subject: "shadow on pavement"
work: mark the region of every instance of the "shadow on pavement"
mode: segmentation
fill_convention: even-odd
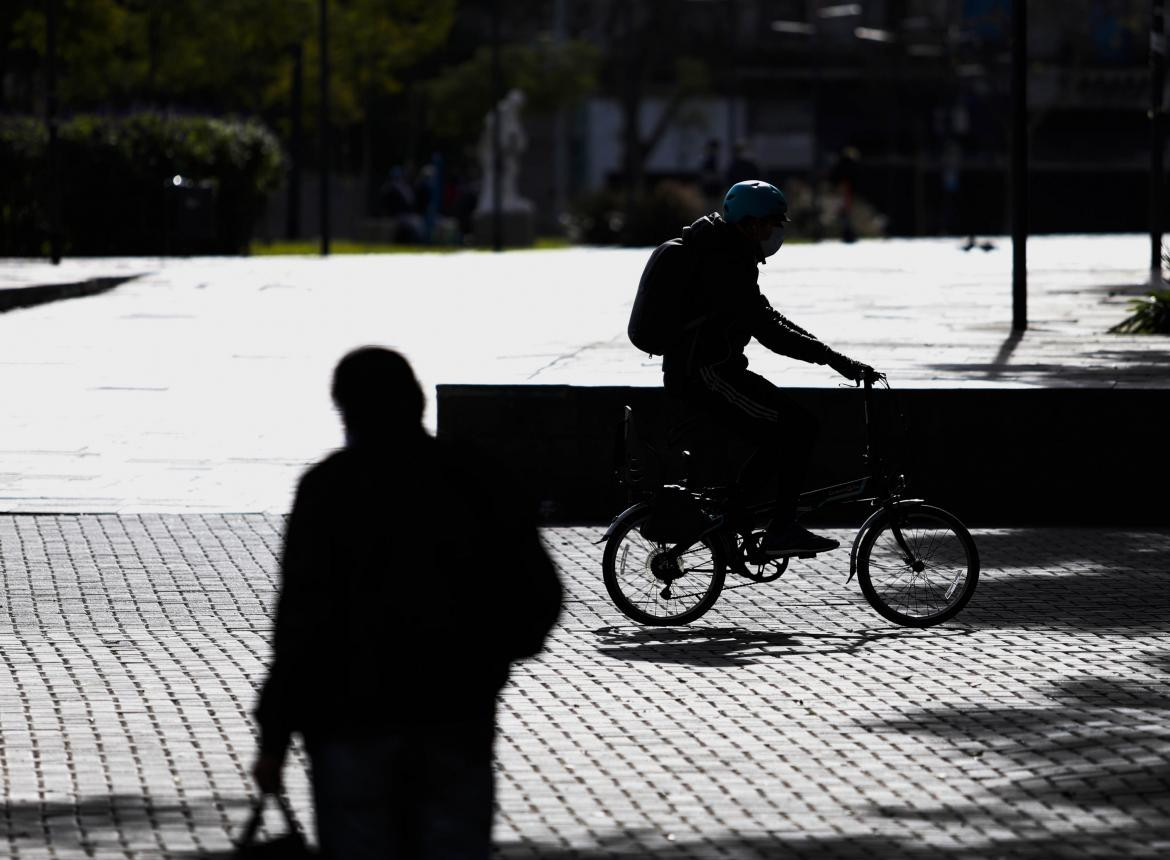
[[[1023,332],[1019,330],[1013,330],[1001,345],[991,364],[993,370],[989,371],[988,375],[994,378],[1000,376],[1023,337]]]
[[[122,284],[140,278],[141,273],[127,276],[114,276],[98,277],[79,282],[38,286],[8,288],[0,289],[0,313],[10,310],[28,307],[64,299],[96,295],[113,289]]]
[[[544,843],[504,843],[498,845],[494,857],[503,860],[636,860],[651,857],[661,860],[694,860],[710,858],[757,858],[761,860],[776,858],[806,858],[810,860],[825,858],[1006,858],[1033,860],[1068,857],[1109,856],[1132,856],[1110,850],[1110,834],[1079,831],[1015,838],[996,832],[994,840],[974,829],[966,832],[949,831],[948,837],[969,840],[969,846],[947,842],[931,845],[926,841],[941,835],[920,827],[922,838],[875,835],[820,838],[795,836],[719,837],[694,841],[666,841],[660,833],[649,834],[641,841],[635,833],[602,839],[597,847],[584,849]],[[1142,856],[1158,856],[1151,852]]]
[[[1165,626],[1170,620],[1170,592],[1165,571],[1170,570],[1170,543],[1163,534],[1117,532],[1108,542],[1098,537],[1081,542],[1072,537],[1058,553],[1029,544],[1025,533],[979,534],[977,540],[984,570],[974,597],[957,621],[980,627],[1040,626],[1113,627],[1145,628]],[[1015,572],[1019,568],[1045,568],[1052,572],[1032,573]]]
[[[978,532],[975,536],[983,567],[990,570],[1002,568],[1065,566],[1072,562],[1084,566],[1092,565],[1105,569],[1128,568],[1152,569],[1170,563],[1170,531],[1147,529],[1129,531],[1124,529],[1070,529],[1050,530],[1040,541],[1030,537],[1031,529],[1012,529],[993,532]],[[1056,539],[1056,534],[1065,536],[1064,540]]]
[[[1163,680],[1117,679],[1083,676],[1050,683],[1043,691],[1053,703],[1050,707],[988,706],[980,701],[958,707],[923,709],[898,720],[873,721],[867,725],[873,733],[905,735],[915,744],[932,745],[931,736],[946,739],[953,749],[970,756],[970,767],[987,769],[996,775],[984,787],[996,799],[967,807],[952,805],[934,808],[881,806],[875,809],[881,816],[936,825],[985,822],[985,826],[1017,832],[1036,828],[1035,809],[1043,809],[1047,820],[1079,821],[1095,835],[1084,847],[1115,846],[1109,856],[1128,856],[1135,846],[1149,846],[1170,839],[1170,761],[1165,726],[1170,699]],[[1054,850],[1053,857],[1077,853],[1075,839],[1065,850]],[[1012,843],[1006,855],[1020,856]]]
[[[1092,365],[1070,366],[1059,362],[1026,364],[1012,362],[1010,369],[1013,377],[1032,376],[1055,388],[1070,387],[1110,387],[1123,377],[1127,384],[1144,379],[1153,382],[1163,383],[1170,364],[1170,355],[1134,350],[1109,350],[1093,354],[1102,363]],[[948,376],[980,378],[995,380],[1005,374],[1009,353],[988,362],[930,364],[929,369]]]
[[[233,810],[247,808],[250,802],[246,799],[233,799],[218,803],[210,801],[186,803],[154,803],[144,796],[125,794],[89,795],[75,801],[26,801],[6,802],[0,809],[0,850],[15,849],[15,856],[23,856],[26,848],[32,856],[137,856],[144,842],[154,843],[154,835],[178,832],[190,834],[196,829],[237,828],[246,814]],[[153,857],[160,849],[155,843],[149,850]],[[46,855],[39,852],[40,846],[51,847]]]
[[[661,627],[607,626],[594,631],[600,640],[599,654],[616,659],[682,665],[711,666],[741,666],[793,655],[815,653],[849,653],[857,651],[878,640],[911,636],[918,631],[901,628],[886,628],[835,633],[759,631],[732,627]],[[948,630],[947,635],[964,635],[964,630]]]

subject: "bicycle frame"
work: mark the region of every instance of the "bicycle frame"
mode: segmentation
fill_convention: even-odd
[[[678,482],[665,483],[655,466],[663,466],[662,455],[639,430],[627,406],[625,465],[621,474],[633,503],[613,520],[603,536],[602,571],[605,588],[619,611],[637,623],[650,625],[689,624],[712,608],[722,590],[772,582],[785,573],[792,556],[772,556],[765,551],[767,531],[780,509],[775,500],[746,505],[731,487],[698,483],[689,467],[689,452],[683,451],[685,466]],[[860,477],[805,492],[798,497],[797,515],[841,503],[866,502],[869,513],[853,538],[847,583],[856,576],[864,599],[884,618],[902,626],[925,627],[949,620],[968,603],[978,581],[979,557],[970,531],[948,510],[905,496],[905,481],[883,454],[885,421],[875,421],[873,387],[884,378],[872,372],[863,381],[866,473]],[[888,407],[900,416],[896,401],[882,404],[882,419]],[[729,574],[747,581],[725,586]],[[794,557],[811,558],[816,552],[796,553]],[[790,507],[780,513],[786,522]]]
[[[856,573],[855,563],[857,546],[869,526],[883,515],[889,517],[892,533],[898,546],[909,562],[915,561],[915,556],[904,538],[895,512],[903,505],[922,501],[901,498],[905,485],[904,475],[897,474],[891,482],[886,473],[885,463],[878,436],[874,432],[871,419],[872,409],[873,382],[879,377],[866,376],[862,381],[865,436],[864,462],[869,466],[869,474],[860,478],[805,492],[798,497],[797,514],[801,515],[833,504],[868,501],[881,506],[862,525],[854,541],[851,557],[850,573],[847,583]],[[749,507],[753,521],[768,515],[775,509],[774,501]]]
[[[863,524],[853,544],[849,580],[854,576],[857,546],[863,534],[874,521],[883,516],[889,517],[895,541],[909,562],[915,559],[903,536],[895,512],[903,505],[921,500],[903,499],[904,478],[898,474],[891,483],[885,472],[885,465],[879,443],[871,422],[873,382],[879,377],[867,377],[859,384],[863,389],[865,439],[865,461],[869,468],[869,475],[803,493],[798,498],[797,508],[798,516],[833,504],[868,501],[881,506]],[[709,523],[701,530],[668,549],[666,554],[676,560],[697,543],[711,535],[720,535],[727,551],[728,562],[736,572],[754,579],[760,579],[747,571],[746,563],[760,564],[761,560],[748,557],[735,539],[742,534],[746,539],[755,523],[769,521],[776,508],[775,499],[753,504],[734,512],[736,522],[748,521],[749,526],[746,530],[729,522],[732,513],[704,490],[694,491],[685,488],[699,503],[717,511]],[[639,502],[617,517],[601,540],[607,540],[614,526],[636,510],[646,506],[649,502]],[[788,559],[774,561],[782,570]]]
[[[864,462],[870,467],[869,474],[855,479],[801,493],[797,502],[797,514],[805,514],[832,504],[856,501],[896,502],[904,486],[904,477],[897,475],[892,486],[885,472],[884,461],[871,425],[872,379],[867,378],[863,381],[865,442]],[[749,508],[754,515],[769,515],[775,506],[774,500],[754,505]]]

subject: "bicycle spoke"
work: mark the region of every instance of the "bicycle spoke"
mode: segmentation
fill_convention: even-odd
[[[914,504],[898,511],[866,536],[860,545],[858,574],[864,596],[878,612],[891,621],[910,626],[930,626],[953,616],[970,598],[979,576],[978,557],[966,528],[946,512],[926,505]]]
[[[655,575],[652,565],[655,558],[671,550],[671,545],[648,540],[640,531],[641,523],[636,523],[617,538],[620,544],[614,559],[613,582],[626,601],[651,617],[665,621],[682,616],[691,611],[706,599],[719,573],[712,548],[702,541],[677,555],[677,575],[668,581]]]
[[[925,553],[917,552],[917,558],[921,561],[925,561],[932,557],[932,554],[937,540],[942,532],[936,529],[931,532],[930,544]]]
[[[940,602],[936,597],[938,591],[936,587],[932,582],[928,574],[924,574],[920,577],[924,587],[925,597],[928,600],[931,607],[947,605],[945,599]]]
[[[899,525],[903,539],[913,559],[924,567],[922,571],[914,571],[906,561],[906,554],[898,543],[891,524],[879,534],[871,549],[867,564],[871,582],[883,600],[904,614],[916,617],[924,617],[944,611],[957,593],[961,593],[962,582],[969,567],[968,553],[948,524],[930,517],[912,516]]]
[[[904,554],[898,545],[891,529],[890,531],[883,532],[883,537],[885,538],[889,551],[899,558],[903,558]]]

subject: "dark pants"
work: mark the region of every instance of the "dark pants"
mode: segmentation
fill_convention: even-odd
[[[316,740],[308,745],[319,843],[325,860],[389,860],[393,858],[460,860],[488,860],[491,850],[491,827],[493,810],[492,737],[490,730],[428,726],[367,739]]]
[[[812,448],[819,433],[819,422],[816,417],[763,377],[748,370],[726,369],[711,365],[682,381],[667,380],[667,392],[682,408],[698,411],[711,419],[718,433],[737,438],[747,445],[751,454],[738,473],[737,486],[745,500],[756,501],[764,497],[774,497],[776,501],[775,524],[782,525],[794,519],[798,497],[803,487]]]

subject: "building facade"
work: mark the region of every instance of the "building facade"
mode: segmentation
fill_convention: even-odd
[[[880,213],[890,235],[1005,232],[1007,228],[1011,0],[713,0],[670,3],[630,3],[631,11],[614,19],[613,3],[571,3],[576,36],[607,41],[607,89],[574,113],[570,144],[578,153],[570,181],[573,192],[625,182],[630,75],[621,71],[630,51],[622,40],[650,45],[656,26],[669,28],[674,49],[637,80],[637,121],[642,137],[649,136],[665,112],[674,111],[668,129],[654,142],[644,161],[645,179],[697,175],[708,141],[717,141],[724,166],[738,141],[769,180],[825,188],[839,183],[842,153],[847,153],[853,191]],[[1143,0],[1030,0],[1028,34],[1031,225],[1034,232],[1127,231],[1146,229],[1149,173],[1149,55],[1150,3]],[[679,97],[676,67],[686,57],[706,65],[706,89]]]

